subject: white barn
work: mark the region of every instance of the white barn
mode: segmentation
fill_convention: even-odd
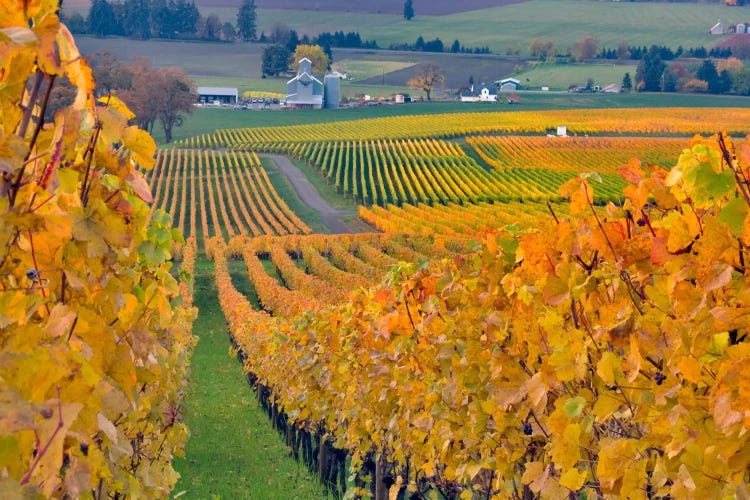
[[[216,87],[197,87],[196,91],[198,95],[198,102],[205,104],[233,104],[238,102],[238,88]]]
[[[299,68],[296,76],[287,82],[287,95],[286,100],[287,106],[296,108],[319,109],[323,108],[323,83],[312,75],[312,63],[308,58],[304,58],[299,61]]]
[[[520,85],[520,80],[513,78],[505,78],[494,83],[499,86],[500,91],[505,92],[511,91],[516,91]]]
[[[498,93],[496,85],[482,85],[477,87],[471,86],[471,87],[462,89],[460,93],[460,98],[461,102],[496,102]]]

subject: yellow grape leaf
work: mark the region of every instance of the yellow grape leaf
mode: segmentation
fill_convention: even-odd
[[[581,471],[576,468],[570,468],[564,472],[560,478],[560,485],[564,486],[572,491],[578,491],[583,485],[588,475],[586,471]]]
[[[75,100],[73,106],[76,109],[83,109],[94,104],[89,101],[89,97],[93,95],[94,85],[94,81],[91,69],[82,57],[76,45],[72,35],[65,25],[61,23],[57,35],[57,43],[61,62],[63,65],[66,75],[72,84],[78,88]]]
[[[126,119],[126,120],[130,120],[135,117],[135,114],[130,110],[126,104],[117,97],[113,95],[108,95],[98,98],[97,101],[99,103],[114,109],[121,113]],[[123,136],[123,142],[125,142]]]
[[[15,44],[23,46],[29,46],[36,43],[39,40],[33,30],[25,27],[12,26],[10,27],[0,29],[0,41],[9,41]]]
[[[58,303],[51,311],[45,330],[51,337],[58,337],[69,333],[73,324],[77,317],[77,313],[67,305]]]
[[[581,426],[577,423],[571,423],[566,426],[562,436],[557,436],[552,441],[551,451],[552,459],[559,468],[565,469],[574,467],[580,459],[580,446]]]
[[[732,266],[721,262],[714,262],[709,268],[701,271],[697,277],[698,278],[698,282],[703,291],[708,292],[727,286],[731,283],[733,270]]]
[[[702,363],[694,358],[692,357],[683,357],[677,365],[678,369],[685,379],[692,383],[697,383],[701,380]]]
[[[641,168],[641,161],[635,158],[630,159],[628,163],[620,167],[618,171],[622,177],[622,178],[631,183],[637,184],[643,179],[645,175],[645,171]]]
[[[18,440],[14,435],[0,435],[0,468],[9,472],[11,477],[15,476],[19,477],[23,474],[22,469],[22,463],[19,459],[22,455],[21,449],[19,445]],[[0,493],[2,493],[2,489],[0,487]],[[12,498],[10,497],[3,497],[0,495],[3,498]]]
[[[34,26],[34,30],[39,40],[37,47],[37,63],[42,71],[49,74],[58,74],[61,68],[56,48],[56,36],[59,25],[59,19],[55,16],[45,16]]]
[[[623,402],[608,392],[601,392],[594,405],[592,412],[597,418],[598,422],[604,421],[620,408]]]
[[[603,353],[602,357],[597,364],[596,371],[597,375],[603,380],[605,384],[610,386],[614,385],[618,377],[622,376],[621,358],[614,353],[608,351]]]
[[[135,385],[138,380],[136,376],[135,368],[131,362],[118,362],[112,363],[109,367],[108,374],[118,385],[129,400],[133,400],[135,393],[134,394]],[[116,345],[115,354],[115,358],[119,360],[130,359],[131,355],[130,349],[125,342]]]
[[[124,129],[122,135],[122,139],[124,147],[129,150],[133,158],[140,167],[148,170],[152,169],[155,163],[154,155],[156,150],[156,144],[150,134],[136,126],[131,126]]]
[[[568,282],[553,275],[548,275],[543,292],[543,297],[546,304],[556,306],[561,304],[570,298],[570,287]]]
[[[98,427],[109,439],[112,443],[117,444],[119,439],[117,430],[115,426],[106,416],[99,412],[97,415],[97,421]]]
[[[617,494],[616,485],[622,478],[626,468],[634,458],[637,444],[637,441],[633,439],[619,439],[603,438],[600,443],[599,459],[597,464],[596,471],[603,493]]]
[[[46,471],[58,471],[63,461],[63,457],[64,443],[67,436],[68,430],[75,421],[84,405],[78,402],[62,404],[62,425],[52,441],[50,446],[46,453],[41,456],[38,467],[36,472],[43,473]],[[56,407],[55,414],[50,418],[43,421],[40,425],[39,434],[42,442],[46,442],[51,437],[57,428],[60,415]],[[47,497],[51,497],[53,492],[58,487],[59,474],[45,476],[49,479],[43,483],[42,489]]]
[[[578,176],[562,184],[559,189],[559,193],[563,196],[570,196],[570,211],[571,215],[579,215],[588,211],[590,208],[589,204],[593,199],[593,190],[587,181]]]
[[[541,373],[536,373],[532,378],[526,381],[525,386],[528,396],[530,404],[531,402],[532,407],[536,409],[546,405],[547,387],[543,381]]]
[[[136,195],[141,199],[147,203],[153,203],[153,197],[149,186],[145,179],[141,175],[136,172],[131,172],[126,179]]]
[[[522,484],[528,485],[531,491],[538,494],[543,488],[546,481],[549,476],[550,472],[549,466],[545,467],[544,463],[540,462],[528,462],[525,466],[525,471],[521,478]]]
[[[389,500],[396,500],[403,484],[403,478],[400,474],[397,478],[395,483],[390,486],[389,490]]]
[[[73,169],[64,167],[56,170],[53,175],[53,179],[56,178],[56,182],[53,181],[50,186],[50,191],[52,192],[59,191],[63,193],[72,194],[78,190],[79,172]],[[56,189],[52,189],[54,185]]]

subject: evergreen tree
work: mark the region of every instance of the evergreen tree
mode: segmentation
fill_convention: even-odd
[[[296,30],[290,30],[288,33],[288,39],[286,43],[286,47],[289,52],[294,53],[297,47],[300,43],[300,41]]]
[[[111,4],[106,0],[93,0],[89,11],[88,20],[88,32],[98,37],[103,37],[109,35],[114,34],[116,30],[115,16]]]
[[[708,93],[715,94],[721,93],[721,89],[722,85],[715,65],[710,59],[705,59],[703,63],[697,71],[696,75],[698,79],[705,81],[708,85]]]
[[[731,91],[733,84],[733,79],[731,74],[728,69],[724,69],[720,72],[719,77],[720,85],[721,89],[721,93],[726,93]]]
[[[412,0],[406,0],[404,4],[404,9],[403,13],[404,19],[409,20],[411,20],[414,16],[414,12]]]
[[[622,89],[626,91],[630,91],[632,88],[632,83],[631,76],[629,72],[625,72],[622,82]]]
[[[637,68],[636,73],[637,89],[644,91],[658,91],[662,90],[663,83],[662,78],[666,70],[666,65],[653,46],[643,56]]]
[[[148,0],[125,0],[124,5],[125,15],[123,21],[123,29],[128,36],[138,39],[146,40],[151,38],[150,11],[150,6]]]
[[[195,34],[197,30],[197,24],[200,17],[200,14],[194,2],[195,1],[177,0],[174,6],[174,16],[176,20],[176,30],[181,34]]]
[[[263,75],[275,76],[288,69],[289,61],[291,54],[285,45],[281,44],[275,44],[269,46],[264,49],[262,57],[262,71]]]
[[[256,35],[256,9],[255,0],[243,0],[241,5],[237,14],[237,26],[239,34],[243,41],[250,41],[255,39]]]

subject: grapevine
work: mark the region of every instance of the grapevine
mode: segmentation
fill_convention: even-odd
[[[167,497],[177,478],[170,461],[180,453],[188,432],[181,420],[181,403],[193,340],[190,329],[194,315],[189,298],[180,302],[180,285],[170,274],[172,244],[183,240],[163,211],[150,212],[151,192],[142,172],[154,165],[155,145],[151,136],[126,122],[134,115],[114,95],[95,100],[92,74],[67,28],[59,22],[57,2],[28,1],[23,4],[0,2],[0,27],[3,68],[0,72],[0,171],[0,449],[0,495],[4,498],[37,497],[72,498]],[[64,77],[77,89],[74,104],[55,113],[54,123],[46,123],[43,118],[53,86]]]

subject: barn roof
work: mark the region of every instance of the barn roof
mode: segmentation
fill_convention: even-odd
[[[719,43],[714,46],[719,50],[728,49],[732,49],[736,47],[746,45],[750,45],[750,33],[738,33],[733,35]]]
[[[197,87],[197,93],[200,95],[226,96],[231,96],[238,97],[238,88],[218,87]]]

